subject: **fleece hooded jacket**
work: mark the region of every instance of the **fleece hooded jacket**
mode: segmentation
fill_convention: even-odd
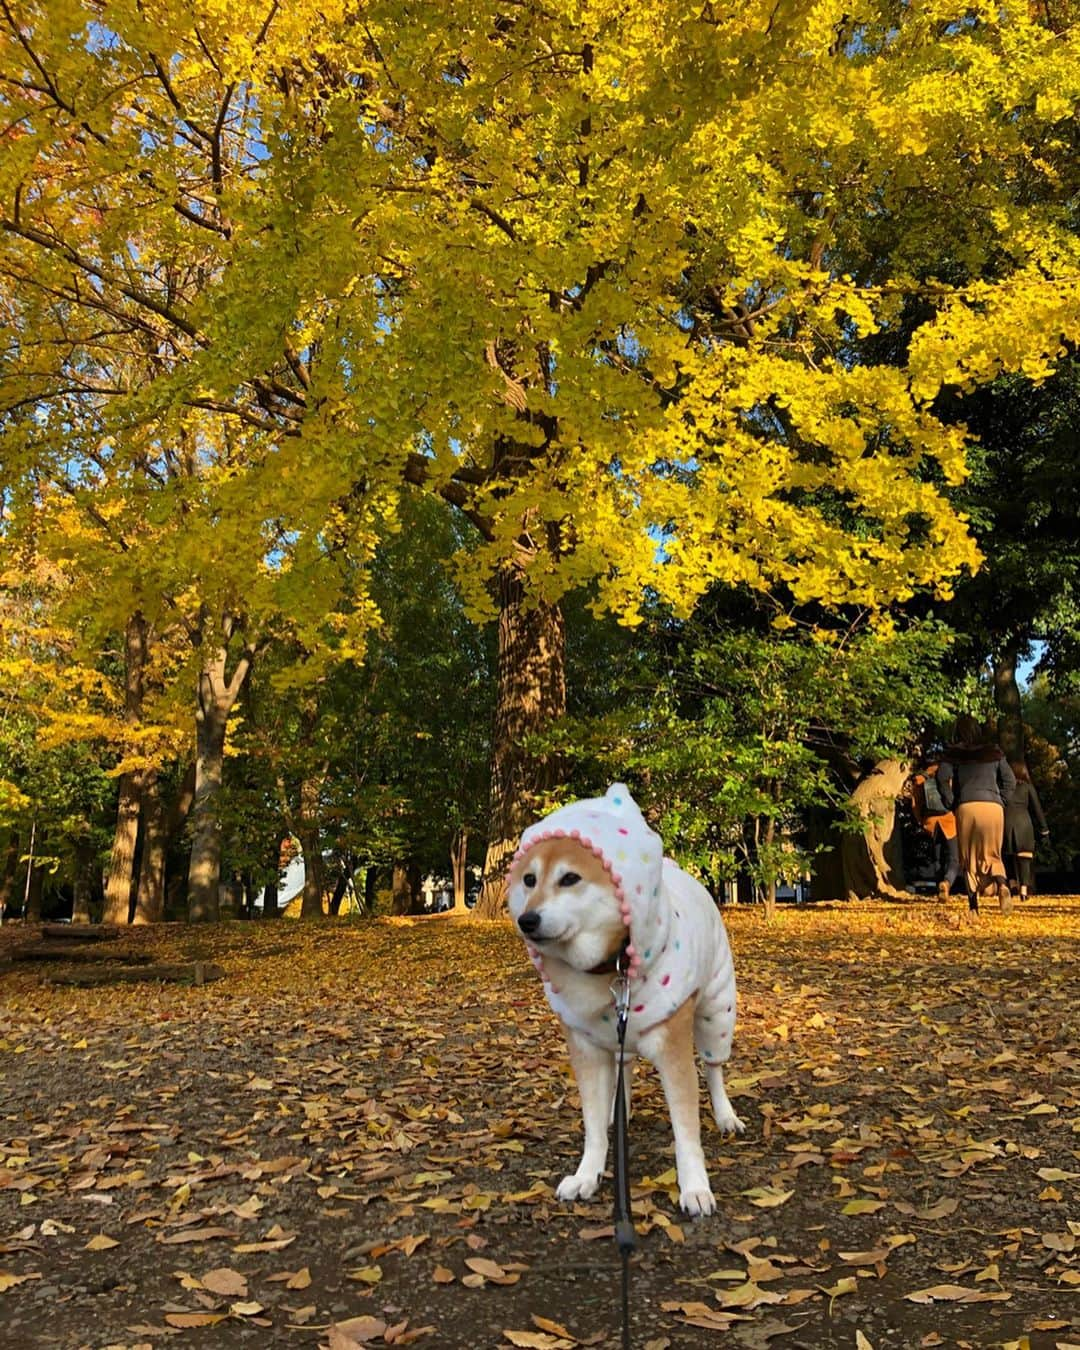
[[[696,994],[695,1041],[706,1062],[723,1063],[729,1056],[735,1020],[736,989],[731,951],[717,906],[705,888],[664,855],[661,839],[648,825],[625,785],[613,784],[602,798],[582,800],[562,807],[524,831],[515,864],[544,839],[572,837],[594,853],[610,874],[630,940],[630,1004],[626,1046],[632,1052],[640,1035],[667,1019]],[[614,1012],[607,986],[611,977],[577,971],[556,960],[547,960],[531,945],[530,955],[545,981],[546,995],[556,1015],[600,1044],[614,1049],[617,1043]]]

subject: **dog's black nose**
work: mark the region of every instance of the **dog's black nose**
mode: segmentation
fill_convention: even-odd
[[[537,932],[541,923],[541,917],[537,911],[526,911],[518,918],[518,925],[522,933],[528,936],[534,936]]]

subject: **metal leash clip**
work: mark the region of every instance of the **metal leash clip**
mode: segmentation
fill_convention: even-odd
[[[609,986],[617,1014],[617,1018],[620,1028],[625,1028],[630,1006],[630,985],[628,952],[629,937],[624,943],[615,960],[616,977]]]
[[[609,986],[619,1021],[625,1021],[629,1013],[630,1001],[630,982],[628,976],[624,973],[620,973]]]

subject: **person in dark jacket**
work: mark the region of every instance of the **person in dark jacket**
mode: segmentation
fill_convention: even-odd
[[[1003,914],[1011,912],[1012,898],[1002,858],[1005,806],[1016,786],[1016,779],[1000,747],[991,741],[981,724],[968,713],[957,719],[953,744],[946,748],[936,777],[944,803],[955,811],[961,866],[964,873],[970,911],[977,912],[980,892],[991,887],[996,891]]]
[[[944,806],[937,783],[938,762],[930,762],[926,767],[915,774],[910,782],[910,794],[913,813],[920,826],[929,835],[934,854],[938,900],[947,900],[961,871],[955,814]]]
[[[1044,842],[1049,838],[1049,830],[1039,797],[1025,764],[1015,761],[1011,765],[1017,784],[1005,804],[1004,854],[1011,861],[1019,888],[1020,901],[1027,900],[1034,878],[1035,826]]]

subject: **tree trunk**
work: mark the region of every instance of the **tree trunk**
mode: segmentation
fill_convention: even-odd
[[[139,925],[162,922],[165,910],[165,872],[168,843],[168,822],[161,797],[159,775],[156,769],[151,768],[144,771],[141,798],[142,850],[134,916],[132,922]]]
[[[762,892],[765,921],[770,922],[775,918],[776,906],[776,881],[775,876],[771,876],[762,886]],[[773,867],[772,848],[775,838],[775,818],[769,816],[766,820],[764,836],[764,843],[770,869]]]
[[[331,915],[338,916],[343,902],[346,895],[351,877],[351,869],[350,860],[342,863],[332,896],[330,900],[329,911]]]
[[[27,863],[29,869],[28,884],[25,893],[25,908],[24,919],[28,922],[39,922],[42,917],[42,905],[45,874],[44,868],[37,863],[35,858],[32,854]],[[39,854],[42,849],[39,843]]]
[[[392,894],[391,913],[395,915],[406,915],[412,912],[414,897],[411,883],[410,868],[405,864],[395,862],[392,873]]]
[[[374,864],[369,864],[365,872],[364,887],[364,905],[366,913],[370,916],[374,914],[377,905],[378,875],[378,869]]]
[[[139,824],[140,806],[139,773],[131,772],[121,775],[117,817],[105,886],[105,908],[102,921],[107,924],[126,924],[129,919],[134,881],[134,864]]]
[[[468,831],[464,828],[459,828],[455,833],[452,845],[451,854],[454,898],[453,913],[467,913],[466,896]]]
[[[234,872],[226,882],[219,884],[219,905],[218,918],[232,921],[242,917],[244,902],[244,892],[242,876]]]
[[[199,676],[196,709],[196,752],[192,842],[188,879],[188,917],[191,922],[213,921],[218,918],[221,859],[221,840],[218,816],[218,801],[223,779],[224,749],[228,717],[250,669],[252,650],[246,646],[231,676],[227,676],[228,642],[233,632],[233,621],[227,617],[223,624],[224,642],[213,648],[203,663]]]
[[[7,912],[11,907],[15,892],[15,885],[19,869],[20,843],[18,833],[12,831],[9,841],[4,863],[0,876],[0,924],[4,921]]]
[[[88,832],[78,839],[75,848],[75,870],[72,921],[72,925],[83,925],[91,923],[91,898],[93,889],[94,853],[93,843]]]
[[[838,835],[835,813],[827,806],[817,806],[809,809],[805,814],[808,850],[812,855],[810,886],[810,898],[816,900],[838,900],[845,892],[841,841]]]
[[[195,763],[190,763],[182,780],[176,797],[168,813],[167,825],[168,837],[170,842],[177,837],[185,824],[194,802],[196,770]]]
[[[539,602],[526,606],[522,564],[518,561],[507,566],[499,576],[498,684],[494,724],[488,838],[483,888],[474,912],[479,917],[497,917],[506,906],[506,872],[524,828],[536,817],[539,794],[553,783],[557,767],[552,757],[526,754],[521,743],[529,735],[546,729],[565,712],[565,625],[560,607]]]
[[[134,864],[140,819],[140,805],[144,770],[138,769],[124,772],[120,778],[117,819],[105,886],[105,906],[103,922],[109,924],[128,924],[135,892]],[[128,621],[125,632],[125,723],[131,730],[139,724],[142,715],[148,632],[147,623],[137,610]]]
[[[224,746],[227,714],[212,705],[197,721],[196,787],[193,808],[192,844],[188,878],[188,917],[191,922],[216,921],[219,915],[219,895],[221,860],[221,837],[217,811],[218,797],[223,781]]]
[[[1003,650],[995,654],[993,661],[993,679],[995,703],[998,713],[998,739],[1009,762],[1024,762],[1025,749],[1021,698],[1016,675],[1018,656],[1017,644],[1013,641]]]
[[[322,858],[318,815],[319,809],[319,789],[322,781],[320,777],[304,777],[300,789],[300,807],[297,827],[305,868],[305,877],[300,914],[300,918],[318,918],[323,916],[323,898],[325,887],[325,870]]]
[[[844,832],[842,840],[842,849],[845,892],[848,900],[874,896],[895,899],[910,899],[905,887],[899,831],[896,827],[896,803],[910,774],[910,765],[897,759],[879,762],[852,792],[851,800],[862,823],[862,833]]]
[[[279,916],[278,902],[281,850],[282,842],[280,836],[275,842],[271,867],[267,874],[268,878],[263,891],[263,919],[275,919]]]

